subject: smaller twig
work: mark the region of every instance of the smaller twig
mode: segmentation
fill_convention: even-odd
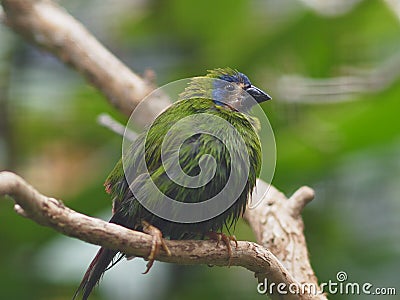
[[[307,186],[304,186],[300,188],[287,200],[290,202],[288,205],[292,210],[292,214],[291,212],[292,217],[297,218],[301,215],[302,211],[307,203],[308,203],[314,199],[315,194],[314,190]]]
[[[130,141],[135,141],[138,136],[136,133],[127,128],[109,115],[110,114],[102,113],[97,118],[97,122],[102,126],[121,136],[123,136],[126,138]]]
[[[5,16],[4,11],[2,6],[0,4],[0,23],[3,24],[5,23]]]

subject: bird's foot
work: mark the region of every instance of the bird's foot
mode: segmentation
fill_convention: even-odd
[[[151,268],[160,250],[160,248],[163,248],[166,252],[168,256],[171,256],[171,253],[165,242],[163,238],[162,233],[159,229],[153,226],[149,223],[146,221],[142,221],[142,225],[143,231],[144,232],[152,236],[153,237],[151,250],[149,255],[148,258],[148,263],[147,263],[145,272],[142,274],[147,274]]]
[[[234,235],[228,236],[223,233],[211,232],[209,232],[205,235],[207,236],[211,239],[217,241],[217,247],[221,241],[226,245],[228,252],[228,268],[231,264],[232,260],[232,249],[230,241],[231,242],[232,240],[235,244],[236,249],[238,247],[238,243],[236,238]]]

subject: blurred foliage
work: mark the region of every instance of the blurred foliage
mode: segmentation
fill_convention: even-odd
[[[337,271],[346,271],[351,282],[370,282],[377,286],[400,288],[398,272],[400,265],[400,208],[398,179],[400,175],[400,123],[398,119],[400,94],[399,75],[373,72],[400,52],[400,31],[399,16],[386,4],[390,1],[362,1],[347,11],[328,16],[310,8],[295,0],[253,0],[187,1],[183,0],[89,1],[60,1],[75,16],[79,19],[109,48],[135,71],[141,73],[149,68],[156,72],[158,85],[181,78],[204,74],[207,69],[229,66],[247,73],[255,84],[269,92],[274,100],[264,106],[276,136],[278,159],[273,184],[288,195],[301,185],[308,184],[317,190],[317,197],[304,211],[306,234],[312,262],[320,282],[335,280]],[[0,169],[10,169],[22,175],[43,193],[61,199],[72,208],[91,215],[110,209],[111,203],[103,189],[102,182],[120,155],[121,138],[98,125],[95,120],[99,113],[106,112],[125,123],[125,118],[111,108],[99,93],[82,80],[78,74],[64,66],[51,56],[27,45],[22,39],[4,27],[0,27],[0,159]],[[59,234],[15,215],[11,200],[0,202],[1,235],[0,258],[0,283],[2,299],[70,299],[89,260],[83,260],[82,269],[74,273],[73,279],[50,280],[38,271],[38,256],[52,243],[57,241]],[[249,272],[236,268],[222,268],[167,266],[170,273],[164,299],[261,299],[256,290],[256,282]],[[317,102],[297,101],[284,93],[290,86],[278,89],[281,79],[290,74],[323,81],[340,76],[356,76],[366,72],[372,74],[364,92],[348,93],[339,84],[335,93],[342,94],[342,101],[325,101],[332,95],[321,93]],[[235,232],[239,239],[255,240],[249,228],[241,221]],[[364,299],[362,295],[332,295],[329,299]],[[387,84],[373,88],[376,80],[385,80],[384,76],[392,77]],[[108,299],[100,288],[91,299]],[[73,261],[79,260],[80,250],[69,254]],[[64,272],[64,269],[48,269],[41,273]],[[132,271],[128,275],[134,280],[141,273]],[[48,266],[56,265],[57,256],[53,256]],[[397,299],[390,296],[375,297],[381,299]],[[318,86],[304,87],[313,92]],[[67,254],[60,251],[59,260]],[[134,299],[146,299],[152,297],[142,296]],[[400,70],[399,64],[391,67]],[[354,83],[344,81],[344,86]]]

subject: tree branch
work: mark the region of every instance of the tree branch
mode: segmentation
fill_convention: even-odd
[[[129,256],[147,257],[151,248],[152,239],[149,235],[129,229],[78,213],[65,206],[59,201],[41,194],[16,174],[9,172],[0,172],[0,196],[9,194],[15,201],[15,209],[17,213],[32,220],[41,225],[49,227],[63,234],[94,244],[121,251]],[[231,262],[231,266],[241,266],[258,275],[267,278],[269,283],[279,284],[284,283],[288,286],[292,284],[299,286],[299,283],[271,252],[256,243],[239,240],[237,248],[233,247],[233,252]],[[228,253],[225,246],[221,244],[217,248],[215,241],[202,241],[189,240],[185,241],[166,241],[167,245],[173,254],[169,257],[165,252],[161,252],[157,260],[166,262],[191,265],[196,264],[210,264],[218,266],[228,266]],[[307,294],[299,295],[287,294],[283,299],[312,299],[311,295]]]
[[[1,3],[4,9],[4,13],[0,19],[4,23],[34,44],[51,52],[63,62],[70,65],[79,72],[92,84],[104,94],[110,103],[125,115],[129,116],[138,103],[155,88],[150,82],[143,79],[128,68],[93,37],[80,23],[54,2],[47,0],[2,0]],[[149,107],[145,110],[144,120],[152,118],[168,105],[169,101],[166,97],[161,95],[158,102],[159,108]]]
[[[244,218],[249,224],[255,234],[257,242],[271,251],[282,263],[293,276],[301,283],[311,283],[314,287],[318,287],[318,281],[312,269],[309,258],[306,242],[304,235],[304,224],[301,217],[301,213],[304,206],[314,198],[314,192],[311,188],[304,186],[300,188],[288,199],[279,191],[274,187],[265,183],[258,179],[255,193],[252,202],[262,201],[255,208],[246,210]],[[262,274],[259,275],[258,280],[263,280]],[[321,299],[326,299],[325,295],[320,295]]]

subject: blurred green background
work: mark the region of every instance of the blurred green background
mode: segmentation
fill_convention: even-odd
[[[155,70],[158,86],[182,78],[204,74],[208,68],[230,66],[247,74],[255,84],[272,94],[273,101],[263,105],[276,135],[278,161],[273,184],[288,196],[303,184],[316,189],[316,198],[304,210],[305,229],[312,264],[320,282],[335,281],[337,271],[346,271],[349,282],[370,282],[375,287],[394,287],[400,292],[400,61],[400,6],[397,0],[340,0],[335,1],[285,0],[188,1],[184,0],[154,1],[149,0],[89,1],[59,1],[73,15],[77,18],[103,43],[135,72],[142,73],[147,69]],[[109,106],[100,93],[90,86],[74,71],[67,68],[50,55],[31,46],[4,26],[0,25],[0,170],[8,169],[17,172],[44,194],[63,200],[67,206],[83,213],[109,219],[111,204],[103,189],[103,181],[120,155],[122,138],[95,123],[99,113],[107,112],[122,122],[127,119]],[[11,199],[0,199],[0,299],[70,299],[97,247],[61,235],[15,214]],[[149,275],[144,276],[145,264],[141,258],[128,262],[124,261],[108,272],[91,299],[265,299],[256,290],[256,281],[251,273],[243,269],[200,266],[187,267],[156,263]],[[239,239],[254,240],[253,234],[243,222],[237,226],[236,235]],[[331,295],[329,299],[365,299],[365,295]],[[372,299],[400,299],[399,296],[376,296]]]

